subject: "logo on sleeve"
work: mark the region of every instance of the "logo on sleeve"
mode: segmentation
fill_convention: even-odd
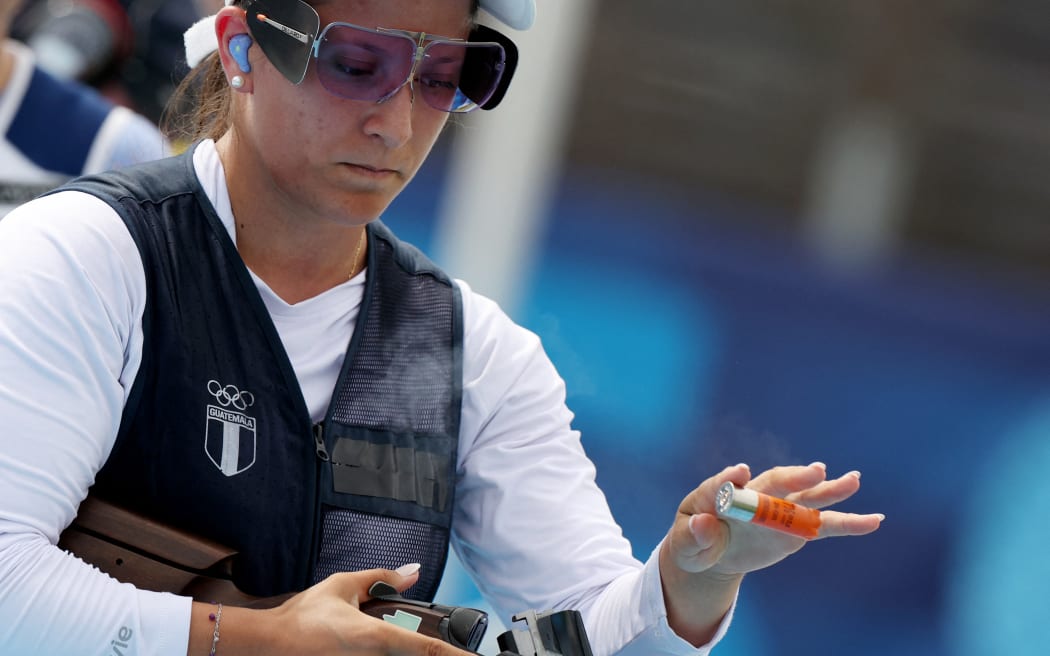
[[[256,461],[256,419],[245,412],[254,405],[254,395],[247,391],[242,391],[232,385],[223,385],[215,380],[209,380],[207,387],[209,394],[214,397],[217,405],[207,404],[205,450],[212,463],[228,478],[247,471]]]

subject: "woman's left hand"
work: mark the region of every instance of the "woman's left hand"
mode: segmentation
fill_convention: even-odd
[[[834,479],[827,479],[826,468],[821,462],[806,466],[775,467],[753,478],[746,464],[730,467],[705,481],[685,498],[679,507],[673,524],[661,547],[660,568],[669,622],[679,635],[697,645],[707,643],[734,599],[743,574],[770,566],[802,548],[807,540],[754,524],[722,519],[715,514],[715,497],[720,486],[728,482],[808,507],[822,509],[848,499],[860,488],[860,473],[854,471]],[[822,510],[818,538],[863,535],[877,530],[885,516],[878,514],[857,514]]]

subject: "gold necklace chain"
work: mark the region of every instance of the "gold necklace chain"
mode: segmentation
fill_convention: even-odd
[[[348,279],[353,279],[357,272],[357,263],[364,243],[367,230],[365,227],[362,227],[361,233],[352,262],[352,267]]]

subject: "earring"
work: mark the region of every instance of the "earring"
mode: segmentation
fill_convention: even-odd
[[[239,75],[236,75],[231,78],[230,82],[231,86],[235,89],[241,89],[245,84],[245,78]]]

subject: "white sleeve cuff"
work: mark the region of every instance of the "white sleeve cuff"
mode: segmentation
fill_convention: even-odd
[[[731,623],[736,605],[736,599],[722,620],[711,642],[696,648],[675,633],[668,623],[659,570],[659,546],[658,544],[642,568],[640,584],[641,611],[645,620],[646,628],[629,641],[618,653],[622,656],[644,655],[707,656],[724,637]]]
[[[161,593],[138,590],[138,598],[141,640],[138,645],[137,653],[146,656],[184,656],[188,651],[192,602],[190,598],[167,593]]]

